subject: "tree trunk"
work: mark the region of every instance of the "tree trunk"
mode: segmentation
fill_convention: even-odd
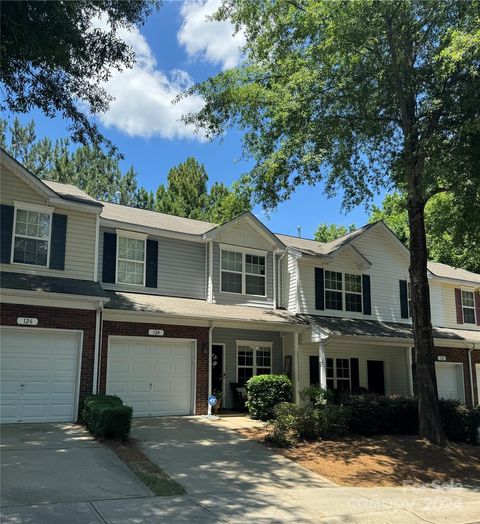
[[[441,422],[438,399],[434,359],[434,347],[431,317],[429,287],[427,276],[427,263],[428,259],[424,219],[424,202],[416,195],[409,192],[407,204],[408,209],[410,236],[410,271],[412,315],[416,362],[416,371],[419,417],[419,436],[439,445],[445,445],[447,441],[445,433]]]

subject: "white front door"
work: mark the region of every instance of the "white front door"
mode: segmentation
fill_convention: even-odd
[[[463,382],[463,365],[459,363],[435,362],[436,373],[438,394],[439,398],[456,400],[464,402],[465,398]]]
[[[78,385],[78,367],[81,338],[79,334],[57,330],[46,330],[10,328],[5,327],[0,330],[1,344],[1,383],[0,406],[2,423],[27,422],[60,422],[76,420],[76,404]]]
[[[194,354],[192,341],[185,341],[181,339],[158,340],[123,337],[125,338],[110,337],[108,352],[107,375],[107,394],[114,394],[119,396],[125,404],[133,407],[133,417],[175,415],[185,415],[193,413],[193,398],[192,400],[194,378],[192,373]]]

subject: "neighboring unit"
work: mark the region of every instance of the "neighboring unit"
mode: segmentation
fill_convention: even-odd
[[[1,157],[1,399],[1,422],[76,421],[81,400],[91,392],[117,394],[134,409],[134,416],[206,414],[208,393],[222,393],[222,405],[227,408],[240,407],[245,381],[255,374],[288,372],[294,382],[297,401],[303,388],[316,383],[333,389],[409,395],[415,392],[415,367],[410,312],[408,276],[408,251],[382,222],[370,224],[328,244],[272,233],[251,213],[245,213],[220,226],[213,224],[95,200],[74,186],[39,180],[2,150]],[[480,373],[480,275],[430,262],[429,271],[439,396],[478,404]]]

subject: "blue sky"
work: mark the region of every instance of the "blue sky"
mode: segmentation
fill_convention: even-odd
[[[204,17],[214,10],[218,0],[185,1],[166,1],[159,12],[152,16],[140,31],[125,32],[124,37],[137,53],[137,64],[133,70],[113,74],[106,88],[115,98],[108,113],[99,117],[100,130],[119,148],[125,158],[122,163],[125,170],[132,164],[136,169],[139,183],[150,190],[155,190],[159,184],[165,182],[169,168],[192,156],[205,165],[211,182],[220,181],[229,184],[248,171],[251,164],[239,160],[241,153],[241,134],[231,130],[221,141],[209,142],[203,141],[179,121],[179,116],[186,111],[193,110],[202,103],[198,98],[173,105],[170,100],[185,87],[237,63],[240,57],[238,48],[242,41],[242,34],[232,38],[232,31],[228,24],[209,22]],[[294,196],[266,217],[259,207],[253,211],[273,231],[296,235],[298,226],[302,227],[302,236],[310,238],[320,222],[361,225],[368,221],[368,213],[362,205],[346,215],[341,210],[341,196],[327,200],[321,186],[299,188]],[[66,136],[66,123],[60,118],[49,120],[38,111],[21,117],[22,122],[35,118],[39,137],[49,136],[53,139]],[[374,200],[379,204],[383,198],[379,197]]]

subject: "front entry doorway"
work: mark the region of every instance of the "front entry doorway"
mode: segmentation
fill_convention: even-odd
[[[223,398],[224,388],[224,344],[212,344],[212,390],[213,394],[220,392]]]
[[[384,363],[383,361],[371,360],[367,360],[367,366],[368,388],[369,392],[378,394],[379,395],[385,395]]]

